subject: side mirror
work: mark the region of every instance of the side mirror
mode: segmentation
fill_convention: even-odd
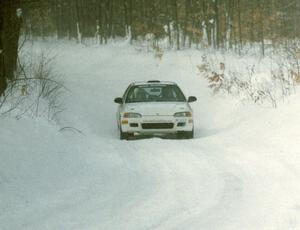
[[[188,99],[189,104],[191,102],[197,101],[196,100],[198,99],[194,96],[190,96]]]
[[[114,102],[120,104],[124,103],[123,102],[123,99],[120,97],[118,97],[114,99]]]

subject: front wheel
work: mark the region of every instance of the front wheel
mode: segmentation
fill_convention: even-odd
[[[177,138],[180,139],[193,139],[194,137],[194,130],[190,131],[182,131],[177,133]]]
[[[123,132],[120,127],[119,132],[119,136],[120,140],[127,140],[128,138],[128,133],[127,132]]]
[[[193,139],[194,137],[194,130],[190,131],[188,131],[185,133],[185,137],[188,139]]]

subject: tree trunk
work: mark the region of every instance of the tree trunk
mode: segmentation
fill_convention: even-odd
[[[79,4],[78,0],[76,0],[75,7],[76,11],[75,9],[76,13],[76,27],[77,41],[78,43],[82,43],[82,37],[81,24],[82,26],[81,21],[81,16],[80,11]]]
[[[101,45],[103,42],[103,35],[104,37],[103,33],[104,35],[103,29],[104,25],[103,24],[103,15],[102,8],[103,10],[102,3],[103,5],[102,0],[98,0],[98,21],[100,28],[99,27],[100,31],[100,41],[99,41]]]
[[[189,23],[189,19],[190,11],[191,0],[185,0],[185,14],[184,19],[183,34],[183,39],[182,44],[184,48],[185,46],[187,34],[188,32],[187,33]],[[188,38],[191,39],[191,37]]]
[[[176,47],[178,51],[180,48],[180,39],[179,28],[178,13],[177,4],[177,0],[173,0],[173,7],[174,21],[175,21],[174,25],[176,33]]]
[[[113,39],[115,38],[114,23],[114,0],[110,0],[109,3],[109,37],[112,37]]]
[[[132,38],[134,38],[135,37],[133,27],[133,4],[132,0],[129,0],[129,26],[128,30],[130,38],[130,44],[132,44]]]
[[[165,0],[164,4],[165,3],[166,16],[167,32],[168,40],[170,49],[171,48],[173,47],[173,45],[171,33],[170,19],[169,14],[169,7],[168,0]]]
[[[3,94],[7,86],[7,80],[14,78],[15,74],[14,74],[16,69],[18,50],[18,45],[20,28],[22,12],[20,8],[20,0],[13,0],[9,1],[0,1],[0,95]]]
[[[218,0],[215,0],[214,3],[215,18],[214,27],[214,35],[215,39],[214,40],[216,49],[217,48],[219,48],[220,42],[220,38],[219,21],[219,4]]]
[[[6,80],[4,64],[4,52],[3,37],[4,32],[3,34],[4,27],[3,29],[4,13],[5,12],[4,10],[3,1],[0,1],[0,96],[3,94],[7,86],[6,84]]]
[[[259,24],[260,30],[260,36],[261,50],[263,57],[265,53],[264,34],[264,22],[263,18],[264,16],[263,10],[264,4],[264,0],[260,1],[259,0],[260,14],[260,20]]]
[[[242,29],[241,12],[242,8],[241,10],[241,0],[238,0],[238,27],[239,43],[239,52],[240,54],[243,47]]]

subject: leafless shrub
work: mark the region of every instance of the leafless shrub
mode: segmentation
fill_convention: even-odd
[[[64,86],[56,77],[52,70],[52,66],[51,65],[54,58],[43,52],[33,58],[24,58],[24,60],[29,60],[27,63],[23,64],[19,61],[19,66],[17,75],[15,79],[10,81],[8,89],[6,91],[5,96],[0,99],[0,115],[5,115],[9,114],[19,118],[25,115],[33,117],[45,117],[49,120],[54,120],[57,114],[62,111],[62,107],[59,101],[59,97],[63,91]],[[32,53],[28,56],[32,57]]]
[[[247,70],[242,73],[241,69],[235,70],[227,69],[225,62],[218,62],[218,59],[214,57],[210,60],[205,56],[202,57],[202,63],[197,66],[200,75],[206,78],[208,82],[208,86],[212,89],[213,93],[225,93],[239,97],[243,101],[253,101],[251,102],[262,104],[266,102],[270,104],[274,107],[277,107],[277,100],[285,100],[295,89],[295,85],[300,81],[299,64],[299,60],[294,58],[298,56],[296,55],[285,52],[285,54],[290,55],[290,58],[280,55],[273,60],[270,69],[266,68],[264,73],[259,72],[255,65],[248,64],[247,65],[239,67]]]

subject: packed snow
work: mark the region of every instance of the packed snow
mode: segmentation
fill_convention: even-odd
[[[196,68],[206,51],[190,50],[165,52],[160,60],[153,53],[140,50],[121,41],[104,46],[86,46],[65,42],[56,43],[40,42],[25,46],[30,50],[56,53],[53,71],[62,79],[67,90],[59,97],[65,109],[55,121],[50,122],[43,116],[33,118],[25,115],[17,119],[7,115],[0,118],[0,230],[62,229],[67,230],[98,229],[146,230],[187,229],[234,230],[300,230],[300,150],[299,146],[300,122],[300,109],[299,92],[294,94],[276,108],[246,103],[225,94],[213,95],[207,81]],[[196,96],[199,101],[192,103],[195,119],[195,138],[191,140],[149,138],[124,141],[119,141],[115,117],[117,105],[112,102],[115,97],[121,96],[130,82],[150,79],[176,81],[187,96]]]

